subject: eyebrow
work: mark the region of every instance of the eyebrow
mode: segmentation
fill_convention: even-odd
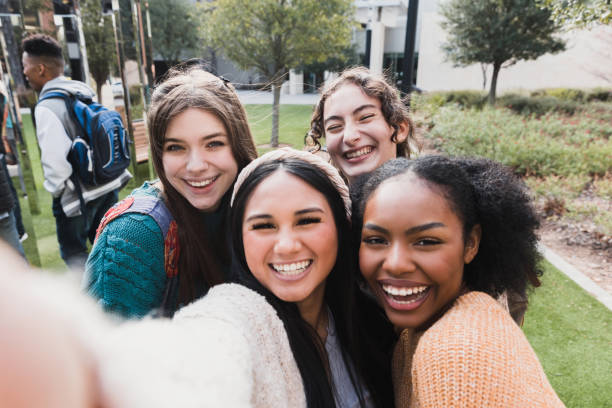
[[[317,207],[310,207],[312,208],[307,208],[299,210],[294,213],[296,215],[301,215],[316,212],[324,213],[322,209]],[[266,214],[254,214],[245,219],[245,222],[247,222],[258,219],[269,219],[273,218],[272,215]]]
[[[227,137],[225,133],[220,132],[216,132],[205,136],[201,139],[204,140],[204,141],[218,137]],[[165,138],[164,143],[172,142],[176,143],[179,142],[185,142],[181,140],[176,138]]]
[[[355,109],[352,113],[354,115],[360,112],[365,109],[372,108],[377,108],[375,105],[371,104],[364,104],[366,105],[362,105]],[[324,124],[325,124],[329,121],[334,120],[341,120],[342,118],[337,115],[333,115],[335,116],[331,116],[324,120]]]
[[[431,229],[441,227],[445,227],[445,224],[438,222],[433,222],[421,225],[420,225],[407,229],[404,233],[405,235],[409,235]],[[366,223],[363,227],[372,230],[377,231],[384,234],[389,234],[388,230],[382,227],[372,223]]]

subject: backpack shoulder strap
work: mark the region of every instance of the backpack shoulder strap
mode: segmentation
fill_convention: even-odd
[[[101,221],[96,232],[96,240],[106,225],[122,214],[133,213],[138,213],[151,216],[155,220],[166,240],[173,218],[162,199],[151,196],[129,196],[117,203],[106,212]]]
[[[59,88],[52,88],[48,90],[47,90],[44,95],[40,98],[39,97],[38,103],[48,99],[57,98],[66,100],[70,100],[71,96],[72,95],[68,92]]]

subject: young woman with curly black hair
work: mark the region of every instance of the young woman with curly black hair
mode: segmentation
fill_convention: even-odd
[[[359,242],[359,265],[363,276],[383,307],[389,319],[401,334],[393,355],[392,368],[396,407],[484,406],[495,407],[559,407],[564,406],[550,385],[534,352],[520,328],[494,298],[506,291],[525,292],[527,285],[540,286],[536,230],[538,220],[524,185],[505,167],[484,159],[451,159],[439,156],[426,156],[415,160],[397,159],[388,162],[352,185],[353,226]]]

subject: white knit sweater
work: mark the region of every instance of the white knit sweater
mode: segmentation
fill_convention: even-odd
[[[206,296],[179,311],[172,320],[152,319],[130,322],[110,331],[100,358],[99,376],[104,404],[113,408],[220,407],[306,407],[306,402],[301,377],[292,353],[284,327],[273,308],[258,294],[242,286],[234,284],[224,284],[212,288]]]

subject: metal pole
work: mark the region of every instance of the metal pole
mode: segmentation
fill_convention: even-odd
[[[124,97],[124,106],[128,132],[130,141],[130,154],[132,162],[134,177],[137,177],[137,163],[134,139],[134,132],[132,124],[131,111],[131,101],[125,75],[124,68],[123,38],[118,1],[113,1],[113,11],[112,18],[113,28],[117,50],[119,69]]]
[[[18,109],[18,100],[12,90],[11,84],[14,84],[14,79],[11,72],[8,57],[8,51],[5,40],[4,32],[0,29],[0,44],[4,57],[9,79],[8,93],[12,96],[11,101],[12,109],[11,111],[14,130],[16,134],[16,139],[18,146],[20,163],[24,174],[27,197],[31,215],[40,214],[40,209],[38,205],[38,199],[34,177],[27,144],[22,133],[22,124]]]
[[[155,71],[154,64],[154,52],[152,38],[152,33],[150,21],[149,5],[148,1],[145,1],[146,20],[147,26],[148,50],[150,57],[149,59],[150,63],[147,74],[149,77],[149,83],[152,88],[154,84]]]
[[[84,72],[84,82],[88,85],[90,85],[90,76],[85,39],[82,23],[79,1],[75,0],[74,4],[75,16],[76,21],[79,41],[79,45],[81,56],[82,65]]]
[[[143,105],[143,112],[146,112],[148,105],[146,100],[144,86],[145,88],[145,76],[143,66],[142,56],[141,51],[142,48],[140,26],[138,23],[138,10],[134,0],[130,0],[132,8],[132,20],[134,32],[136,36],[137,61],[139,78],[141,85],[140,89],[141,97]],[[135,0],[138,2],[140,0]]]
[[[418,0],[409,0],[407,19],[404,56],[403,65],[403,78],[401,88],[402,95],[407,95],[412,93],[414,72],[414,53],[416,38],[416,31],[418,8]]]

